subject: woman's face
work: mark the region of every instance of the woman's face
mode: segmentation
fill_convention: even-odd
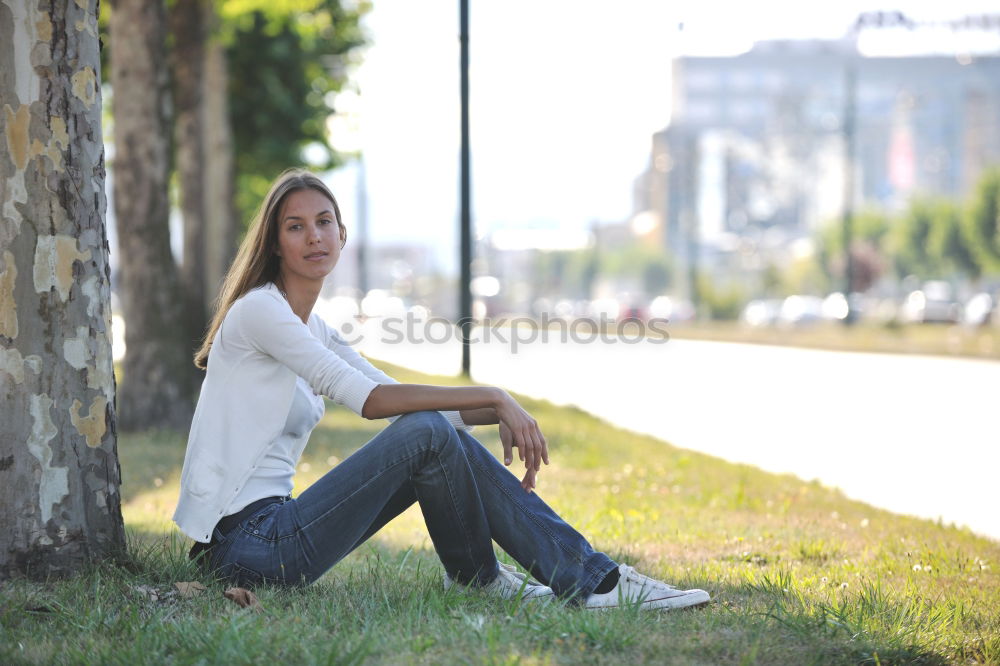
[[[340,257],[341,245],[340,227],[337,221],[333,203],[321,192],[311,189],[301,189],[293,192],[286,197],[278,215],[278,246],[276,253],[280,258],[280,272],[283,283],[287,285],[294,281],[322,281],[333,269]]]

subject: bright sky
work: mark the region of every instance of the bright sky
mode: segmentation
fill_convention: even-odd
[[[508,0],[504,2],[470,1],[472,171],[475,227],[480,234],[496,229],[538,227],[579,230],[593,221],[619,221],[631,215],[633,180],[645,168],[652,134],[669,121],[670,60],[673,55],[738,53],[759,38],[839,38],[862,10],[899,9],[915,20],[938,20],[998,11],[995,0],[910,1],[887,5],[861,0],[821,3],[760,0],[753,2],[702,0],[683,4],[656,0]],[[454,271],[457,240],[459,122],[458,1],[377,0],[366,24],[373,43],[355,77],[360,91],[361,142],[367,167],[370,230],[374,242],[421,242],[434,247],[443,267]],[[883,34],[861,42],[878,48],[952,52],[957,43],[948,31],[922,32],[917,45],[912,36]],[[348,218],[353,217],[352,175],[345,170],[334,178]],[[987,39],[986,48],[1000,46],[1000,36]]]

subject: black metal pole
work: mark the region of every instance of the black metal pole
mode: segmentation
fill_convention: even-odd
[[[460,264],[460,318],[459,322],[462,339],[462,374],[469,378],[471,369],[470,345],[472,321],[471,267],[472,257],[471,214],[470,144],[469,133],[469,80],[468,76],[469,50],[468,0],[460,0],[460,64],[461,98],[461,126],[460,187],[461,193],[460,216],[461,251]]]
[[[847,304],[847,311],[843,323],[848,326],[854,324],[855,314],[851,306],[851,295],[853,284],[854,264],[851,248],[853,241],[853,223],[855,163],[855,114],[857,78],[857,63],[854,53],[849,53],[845,74],[845,83],[844,117],[842,122],[845,161],[844,202],[842,216],[842,241],[845,260],[844,293]]]
[[[368,279],[368,247],[369,243],[368,230],[367,195],[366,168],[363,156],[359,155],[357,166],[357,230],[358,239],[357,250],[358,272],[358,285],[363,299],[369,290]]]

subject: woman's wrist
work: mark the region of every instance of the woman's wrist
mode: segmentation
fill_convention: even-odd
[[[499,421],[495,408],[490,407],[462,410],[459,413],[463,422],[467,425],[471,426],[486,425],[496,425]]]
[[[496,387],[488,387],[492,394],[492,400],[491,409],[497,410],[501,407],[505,400],[509,399],[507,392],[500,388]]]

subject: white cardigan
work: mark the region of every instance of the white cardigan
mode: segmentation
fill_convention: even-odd
[[[181,476],[179,500],[173,518],[183,533],[201,543],[210,541],[213,528],[246,483],[270,444],[281,434],[291,406],[297,375],[303,377],[314,390],[360,415],[367,397],[376,385],[396,382],[374,367],[349,346],[318,316],[312,313],[306,326],[298,317],[275,285],[269,284],[253,290],[233,303],[215,337],[208,358],[208,366],[191,427]],[[442,412],[456,428],[467,429],[458,412]]]

